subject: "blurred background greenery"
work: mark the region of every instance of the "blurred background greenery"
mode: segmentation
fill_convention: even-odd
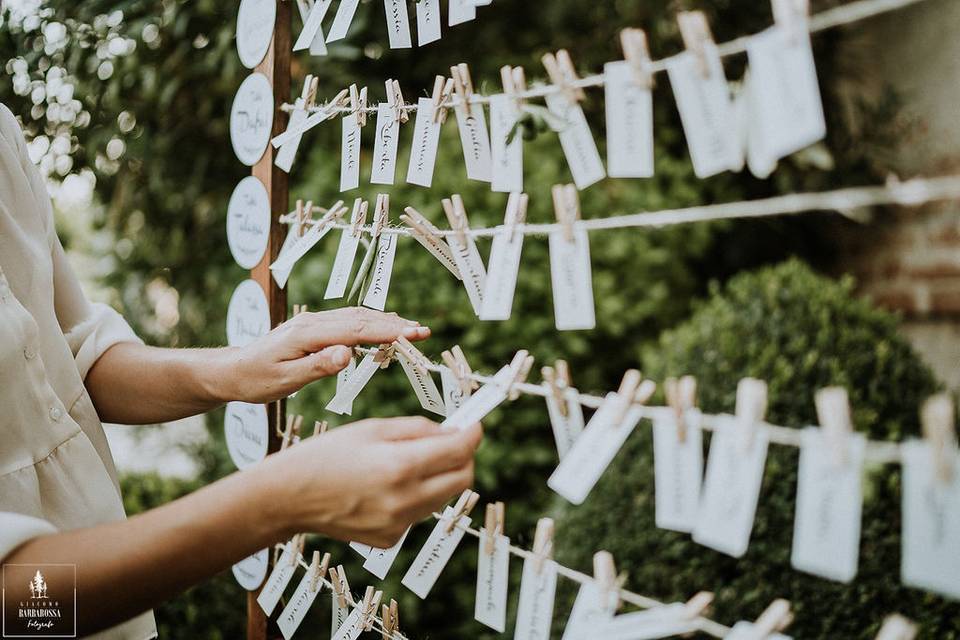
[[[0,8],[0,58],[9,79],[0,84],[0,100],[21,117],[35,159],[49,176],[55,193],[92,188],[93,206],[80,207],[60,198],[57,225],[72,252],[96,257],[88,266],[101,291],[151,344],[176,346],[223,344],[226,301],[244,273],[231,259],[225,240],[225,207],[233,187],[247,172],[230,151],[227,116],[234,91],[246,74],[235,53],[233,34],[237,3],[208,0],[23,0]],[[880,439],[917,434],[916,402],[936,386],[930,374],[896,335],[895,321],[852,299],[852,285],[819,280],[801,262],[828,273],[838,272],[834,231],[853,225],[829,212],[800,218],[604,232],[591,237],[598,325],[593,332],[554,331],[545,242],[527,239],[512,321],[478,323],[460,285],[413,241],[400,243],[388,308],[432,326],[434,336],[422,347],[429,356],[460,343],[475,368],[491,372],[525,347],[543,364],[565,357],[580,390],[598,392],[615,387],[625,369],[638,366],[655,377],[694,372],[703,382],[702,404],[709,410],[730,410],[737,377],[756,374],[771,380],[771,418],[798,427],[814,420],[812,391],[827,383],[847,384],[857,407],[858,426]],[[557,458],[542,401],[526,397],[490,416],[477,465],[477,489],[484,501],[506,501],[508,534],[529,548],[537,517],[557,515],[559,554],[575,568],[589,570],[591,552],[602,547],[615,553],[632,589],[660,598],[685,598],[702,589],[718,591],[718,616],[726,623],[754,616],[775,596],[795,600],[797,638],[872,638],[883,615],[900,609],[922,622],[924,638],[956,638],[960,607],[935,596],[898,587],[898,472],[877,471],[865,514],[863,567],[853,586],[837,585],[789,570],[795,451],[772,450],[754,545],[738,563],[653,526],[649,430],[639,428],[586,505],[580,510],[560,506],[544,484]],[[674,53],[682,47],[672,15],[681,8],[706,9],[718,42],[760,30],[772,22],[768,3],[751,0],[611,0],[607,2],[560,0],[549,3],[498,2],[424,49],[387,50],[380,3],[364,1],[347,40],[331,45],[328,58],[294,57],[293,93],[308,72],[319,76],[321,100],[352,82],[369,85],[372,99],[382,99],[383,79],[397,77],[409,101],[427,93],[434,76],[460,61],[469,63],[478,92],[496,91],[501,64],[525,65],[528,78],[542,77],[540,55],[564,46],[585,74],[620,56],[616,34],[626,25],[646,28],[655,58]],[[836,88],[860,72],[835,56],[838,34],[827,31],[813,40],[830,129],[827,140],[784,161],[767,181],[733,173],[699,181],[693,174],[667,79],[655,91],[657,176],[649,180],[606,180],[580,194],[585,218],[878,182],[888,172],[891,145],[908,131],[896,92],[841,107]],[[403,629],[413,638],[496,637],[472,620],[475,553],[467,540],[427,601],[420,601],[399,585],[399,577],[430,528],[415,528],[383,589],[400,601]],[[157,608],[162,638],[238,638],[244,633],[245,603],[241,590],[226,573]],[[394,219],[409,203],[444,227],[439,198],[461,192],[473,225],[495,225],[502,218],[506,197],[466,180],[453,117],[444,128],[433,189],[391,186]],[[128,513],[135,513],[176,497],[233,470],[222,442],[222,411],[209,415],[210,440],[190,449],[200,468],[196,478],[183,481],[149,473],[123,478]],[[306,135],[291,177],[291,196],[326,204],[338,199],[339,127],[326,123]],[[571,180],[555,135],[547,132],[526,147],[526,180],[530,221],[551,221],[550,185]],[[393,369],[377,375],[355,404],[354,418],[421,412],[403,374]],[[297,265],[290,283],[290,302],[330,309],[322,296],[336,246],[329,239]],[[329,380],[306,388],[288,406],[312,420],[344,421],[322,411],[334,388]],[[354,589],[371,582],[345,544],[311,540],[346,565]],[[714,282],[791,257],[801,261],[732,282],[725,294]],[[585,107],[603,153],[601,95],[591,91]],[[362,189],[346,196],[373,198],[378,190],[366,185],[373,127],[365,127]],[[305,624],[303,636],[327,632],[329,611],[318,603]],[[742,76],[743,58],[731,59],[727,77]],[[556,632],[568,608],[558,605]],[[519,579],[519,563],[514,563],[512,594]],[[839,3],[815,0],[816,11]],[[406,142],[398,164],[406,167]]]

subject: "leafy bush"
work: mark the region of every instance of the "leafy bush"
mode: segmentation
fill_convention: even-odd
[[[798,452],[795,448],[771,445],[755,526],[747,555],[737,560],[693,543],[687,535],[657,529],[654,522],[652,430],[641,424],[581,507],[558,506],[558,559],[580,569],[589,568],[593,549],[609,549],[629,576],[627,584],[646,594],[669,600],[684,600],[700,589],[715,591],[715,618],[726,623],[755,617],[777,596],[792,600],[797,618],[790,631],[797,638],[873,638],[883,617],[896,610],[922,623],[924,638],[959,638],[960,604],[899,585],[900,473],[892,464],[867,471],[859,576],[847,586],[794,571],[790,566]],[[897,319],[852,296],[854,284],[849,277],[836,282],[817,275],[795,259],[778,266],[736,276],[724,287],[712,286],[711,295],[684,324],[665,333],[645,355],[646,373],[656,380],[687,373],[698,377],[699,405],[707,412],[733,412],[737,379],[748,376],[765,379],[769,386],[768,421],[795,427],[816,423],[813,392],[827,385],[844,385],[849,391],[856,429],[873,439],[897,441],[919,434],[918,406],[936,387],[933,377],[897,332]]]

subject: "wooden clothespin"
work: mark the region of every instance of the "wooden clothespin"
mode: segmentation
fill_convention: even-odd
[[[815,402],[818,419],[825,439],[836,464],[841,465],[846,464],[848,453],[848,439],[853,430],[851,414],[847,391],[843,387],[836,386],[819,389],[815,395]]]
[[[426,357],[408,340],[402,336],[398,336],[393,345],[395,351],[401,353],[412,365],[417,371],[424,375],[429,375],[428,362]]]
[[[469,231],[469,223],[462,198],[459,194],[454,194],[448,199],[442,199],[442,205],[443,209],[452,229],[455,233],[461,245],[466,244],[467,234]]]
[[[320,553],[317,549],[313,551],[311,566],[308,573],[311,577],[310,588],[311,592],[317,591],[321,578],[327,574],[331,558],[331,553],[324,553],[321,561],[320,557]]]
[[[432,122],[442,124],[446,118],[449,100],[450,100],[453,88],[453,79],[448,79],[441,75],[437,75],[435,79],[435,83],[432,94]]]
[[[327,431],[328,427],[328,422],[325,420],[322,421],[319,420],[315,421],[313,436],[323,435]]]
[[[377,197],[371,233],[373,239],[377,239],[385,225],[387,224],[389,217],[389,195],[380,193]]]
[[[607,551],[597,551],[593,557],[593,564],[594,578],[600,590],[600,598],[601,606],[606,607],[612,601],[612,605],[611,610],[615,611],[619,606],[619,588],[613,555]]]
[[[635,369],[629,369],[624,374],[617,392],[620,399],[617,411],[612,417],[612,423],[617,426],[622,422],[627,412],[633,403],[636,396],[643,381],[641,373]]]
[[[378,363],[381,369],[386,369],[395,357],[396,350],[395,343],[384,343],[379,346],[373,361]]]
[[[405,213],[400,215],[400,220],[408,225],[411,233],[415,239],[440,261],[458,280],[462,279],[451,249],[442,236],[440,230],[416,209],[408,206],[404,209]]]
[[[952,479],[955,472],[954,465],[957,455],[957,439],[955,429],[955,416],[953,403],[951,397],[946,393],[942,393],[929,398],[923,405],[921,411],[921,420],[924,436],[930,444],[934,458],[933,462],[937,478],[945,483],[949,483]]]
[[[453,507],[453,512],[450,518],[446,520],[444,531],[449,534],[453,531],[462,516],[469,516],[469,515],[478,502],[480,495],[468,489],[463,492]]]
[[[306,230],[306,226],[307,222],[312,220],[312,201],[306,207],[303,200],[299,199],[296,202],[296,222],[298,235],[302,237]]]
[[[654,74],[651,69],[652,61],[650,55],[647,36],[643,29],[633,28],[626,28],[621,31],[620,39],[625,59],[630,65],[633,72],[634,80],[637,85],[652,90],[655,86]]]
[[[322,218],[315,224],[321,228],[336,221],[346,213],[347,209],[342,200],[337,200],[330,208],[326,209]],[[311,205],[312,207],[312,203],[307,203]]]
[[[473,95],[473,89],[472,80],[467,63],[460,63],[450,68],[454,92],[458,99],[457,107],[462,109],[467,115],[471,114],[471,106],[470,102]]]
[[[304,84],[304,90],[302,96],[304,100],[304,108],[308,110],[315,106],[318,89],[319,77],[308,74]]]
[[[505,507],[502,501],[486,504],[484,531],[484,550],[487,555],[493,555],[495,548],[496,536],[504,534],[505,528]]]
[[[557,360],[553,367],[545,366],[541,369],[541,374],[553,397],[561,414],[566,417],[569,413],[565,393],[572,383],[570,376],[568,364],[563,360]]]
[[[300,533],[295,536],[292,540],[292,552],[290,558],[290,563],[293,567],[297,565],[303,553],[306,534]]]
[[[337,597],[340,608],[346,608],[348,604],[347,599],[350,589],[343,565],[339,565],[335,568],[329,568],[330,579],[334,593]]]
[[[585,99],[585,92],[575,84],[579,79],[569,54],[564,48],[554,54],[550,53],[544,54],[541,59],[552,83],[564,93],[572,103]]]
[[[679,27],[685,48],[697,58],[701,73],[704,78],[709,78],[711,71],[706,52],[707,45],[713,43],[713,37],[705,14],[701,11],[685,11],[678,13],[677,18]]]
[[[302,423],[303,417],[300,415],[287,414],[286,419],[285,428],[283,432],[277,434],[282,438],[280,450],[284,450],[293,443],[295,436],[299,434],[300,428]]]
[[[684,615],[686,619],[691,620],[700,617],[714,600],[714,593],[705,591],[701,591],[696,594],[689,600],[685,603],[684,610]]]
[[[515,387],[519,384],[524,382],[529,374],[535,358],[525,350],[518,350],[510,364],[513,375],[508,387],[509,391],[508,396],[509,400],[514,400],[519,397],[520,393]]]
[[[687,429],[685,415],[687,411],[694,408],[696,403],[696,379],[692,376],[686,375],[679,379],[673,378],[667,378],[664,383],[664,390],[668,405],[675,411],[679,442],[686,442]]]
[[[455,345],[449,350],[443,351],[441,355],[444,362],[457,380],[462,391],[465,395],[470,393],[480,385],[472,378],[472,370],[462,350],[459,345]]]
[[[751,632],[751,637],[762,639],[766,638],[774,633],[778,633],[788,627],[793,620],[790,602],[784,599],[775,599],[754,622]]]
[[[354,202],[353,209],[351,215],[351,234],[355,237],[360,236],[360,228],[365,224],[367,212],[367,201],[357,198]]]
[[[581,217],[577,188],[572,184],[565,185],[554,185],[551,190],[554,209],[557,219],[561,226],[564,235],[564,239],[568,242],[573,242],[574,238],[574,223]]]
[[[357,84],[350,84],[349,91],[350,107],[355,119],[357,126],[360,127],[365,126],[367,117],[366,111],[367,103],[367,88],[365,87],[358,91]]]
[[[367,586],[362,603],[362,615],[364,630],[369,631],[372,627],[379,609],[380,602],[382,598],[382,591],[376,590],[371,586]]]
[[[382,605],[382,636],[383,640],[392,640],[393,634],[399,631],[399,622],[398,605],[395,599],[391,599],[388,607],[387,603]]]
[[[512,67],[506,64],[500,70],[504,93],[514,97],[518,107],[522,106],[524,99],[522,95],[526,90],[526,82],[523,67]]]
[[[553,548],[554,522],[552,518],[542,518],[538,520],[535,534],[533,548],[534,560],[534,567],[537,573],[540,574],[544,562],[552,557]]]
[[[527,194],[523,193],[511,193],[508,198],[507,208],[505,215],[504,224],[508,231],[511,242],[515,236],[518,226],[524,223],[529,198]]]
[[[754,435],[760,424],[764,421],[767,405],[767,386],[764,381],[753,378],[745,378],[740,380],[737,387],[735,413],[742,435],[744,448],[749,450],[752,446]]]
[[[305,304],[294,304],[292,311],[292,316],[297,316],[308,311],[308,306]]]
[[[905,617],[899,614],[893,614],[886,617],[878,634],[875,640],[914,640],[919,631],[917,625]]]
[[[394,120],[404,124],[409,120],[408,109],[403,97],[398,80],[393,79],[389,79],[385,81],[385,86],[388,105],[392,108],[394,115]]]

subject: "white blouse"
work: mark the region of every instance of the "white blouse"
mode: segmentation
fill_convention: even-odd
[[[42,178],[29,159],[20,127],[6,106],[0,104],[0,561],[21,544],[39,535],[91,526],[125,518],[115,467],[100,421],[83,381],[89,369],[108,348],[121,341],[140,341],[120,315],[106,305],[92,304],[85,298],[55,233],[51,203]],[[141,640],[157,636],[151,611],[92,637],[100,640]]]

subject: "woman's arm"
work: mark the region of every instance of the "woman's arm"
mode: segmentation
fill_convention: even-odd
[[[101,420],[126,424],[146,424],[162,422],[202,413],[231,400],[263,403],[285,397],[319,378],[335,374],[348,365],[351,345],[391,342],[401,335],[411,340],[422,340],[430,335],[429,329],[394,315],[361,308],[346,308],[327,312],[299,314],[248,346],[240,348],[192,349],[168,349],[148,347],[137,343],[119,343],[108,349],[95,363],[86,377],[85,383]]]
[[[129,619],[260,549],[300,532],[317,532],[344,540],[356,540],[386,548],[395,542],[410,524],[428,515],[473,483],[473,453],[481,438],[479,426],[461,433],[442,432],[437,425],[421,417],[363,421],[304,441],[243,472],[236,473],[179,500],[124,521],[31,539],[1,560],[5,563],[76,563],[79,635],[86,635]]]

